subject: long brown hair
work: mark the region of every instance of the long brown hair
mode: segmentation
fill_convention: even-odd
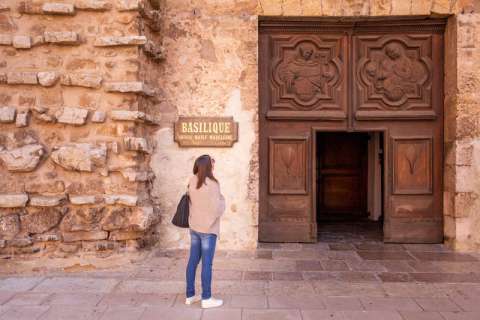
[[[198,189],[205,183],[207,177],[214,181],[218,183],[217,179],[214,176],[212,170],[212,160],[210,156],[208,155],[203,155],[199,157],[195,160],[195,161],[193,169],[193,173],[197,176],[198,180],[196,188]]]

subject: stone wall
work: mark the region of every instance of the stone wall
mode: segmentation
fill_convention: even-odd
[[[158,114],[149,113],[145,106],[156,100],[157,92],[148,82],[148,73],[142,69],[144,64],[158,62],[161,58],[161,50],[150,42],[150,35],[160,31],[155,26],[155,10],[135,0],[74,0],[70,1],[4,0],[0,5],[0,174],[0,253],[9,256],[27,253],[61,257],[87,251],[101,254],[140,248],[155,238],[151,228],[158,220],[158,212],[150,200],[150,182],[154,176],[147,165],[154,145],[148,138],[148,129],[159,124]]]

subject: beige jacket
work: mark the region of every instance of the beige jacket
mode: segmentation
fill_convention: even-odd
[[[198,189],[196,187],[198,179],[196,175],[190,177],[188,190],[191,201],[189,211],[189,225],[192,230],[203,233],[213,233],[219,236],[220,226],[220,218],[223,214],[225,210],[225,199],[221,193],[219,184],[209,178],[206,178],[205,184]]]

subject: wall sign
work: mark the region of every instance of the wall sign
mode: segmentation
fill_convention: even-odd
[[[234,142],[238,141],[238,123],[233,121],[233,117],[180,117],[174,127],[174,140],[182,147],[229,147],[233,146]]]

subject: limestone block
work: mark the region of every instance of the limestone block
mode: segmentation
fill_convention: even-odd
[[[8,171],[19,172],[29,172],[34,170],[38,165],[42,156],[43,156],[45,152],[43,146],[39,144],[30,144],[15,149],[7,150],[0,151],[0,158],[5,165]]]
[[[56,120],[55,117],[46,113],[34,113],[34,118],[43,122],[49,123],[53,123],[57,121]]]
[[[16,109],[15,107],[6,106],[4,107],[0,107],[0,123],[11,123],[15,121]]]
[[[101,11],[106,11],[111,9],[112,5],[106,0],[76,0],[75,3],[75,8],[78,9],[84,10]]]
[[[57,122],[60,123],[76,125],[82,125],[86,123],[86,121],[88,114],[88,110],[80,108],[66,107],[64,107],[61,111],[56,114]]]
[[[58,74],[54,71],[46,71],[44,72],[38,72],[37,75],[38,81],[40,85],[47,87],[54,86],[58,80],[59,78]]]
[[[101,86],[102,78],[101,74],[91,73],[71,73],[62,75],[61,84],[69,86],[78,86],[92,88],[98,88]]]
[[[29,209],[28,214],[20,216],[21,229],[29,234],[37,234],[45,232],[50,230],[58,225],[64,213],[62,209],[58,208],[42,208],[38,209]]]
[[[7,83],[10,84],[38,84],[37,73],[35,72],[10,72],[8,73],[7,74]]]
[[[125,178],[130,182],[137,182],[135,181],[143,182],[148,181],[154,178],[154,176],[153,172],[149,171],[139,171],[133,168],[127,168],[120,170],[120,172],[124,178]]]
[[[0,194],[0,208],[10,208],[25,207],[26,204],[28,200],[28,195],[25,193],[19,193],[17,194]]]
[[[19,218],[17,214],[13,214],[13,215],[4,216],[0,217],[0,238],[2,238],[7,240],[12,239],[19,233],[20,229],[20,222]]]
[[[113,120],[124,121],[134,121],[143,122],[145,119],[145,113],[140,111],[119,110],[114,110],[110,112],[110,115]]]
[[[70,203],[77,205],[94,204],[97,202],[96,197],[93,195],[76,195],[74,196],[70,195],[69,197]]]
[[[262,15],[282,15],[283,13],[282,9],[283,7],[283,1],[281,0],[259,0],[261,12]]]
[[[64,232],[87,231],[96,230],[100,229],[100,225],[105,216],[105,207],[79,207],[71,210],[66,214],[62,221],[60,225],[60,229]]]
[[[138,198],[137,196],[125,194],[111,194],[107,195],[104,195],[104,199],[106,204],[113,205],[117,204],[119,205],[134,206],[137,204]]]
[[[22,14],[43,14],[42,7],[42,3],[36,2],[34,2],[30,0],[26,1],[20,1],[18,7],[18,12]]]
[[[145,44],[147,40],[145,36],[103,36],[105,37],[100,37],[95,40],[94,46],[103,47],[114,46],[137,45],[141,45]]]
[[[58,250],[61,252],[65,253],[72,254],[76,252],[80,249],[81,244],[79,243],[60,243],[58,246]]]
[[[119,247],[119,243],[118,242],[102,240],[103,241],[91,242],[82,242],[82,248],[86,251],[106,251],[113,250]]]
[[[45,42],[49,43],[62,44],[79,44],[79,37],[77,33],[76,32],[66,31],[50,31],[48,32],[44,32],[44,36]]]
[[[53,233],[38,234],[32,235],[32,240],[35,242],[45,242],[60,241],[61,239],[61,235],[55,232],[51,232]]]
[[[433,0],[432,6],[431,9],[431,13],[442,14],[447,14],[451,13],[451,1],[449,0]]]
[[[118,230],[141,231],[145,231],[149,229],[152,225],[158,222],[158,216],[153,209],[153,207],[137,207],[135,208],[111,208],[107,214],[102,222],[102,229],[109,231]]]
[[[106,163],[107,151],[105,145],[98,146],[87,143],[72,143],[59,147],[55,148],[51,155],[52,160],[57,164],[68,170],[83,171],[92,172],[97,167],[104,167]]]
[[[106,113],[103,111],[95,111],[91,119],[92,122],[97,123],[101,123],[105,122],[106,117]]]
[[[7,243],[9,246],[16,247],[26,247],[32,245],[33,243],[32,239],[29,237],[23,237],[21,238],[15,238],[7,241]]]
[[[138,10],[139,8],[139,0],[116,0],[115,2],[115,6],[118,11],[123,11]]]
[[[13,39],[11,35],[7,34],[0,34],[0,45],[12,45],[12,43]]]
[[[29,36],[17,35],[15,36],[13,36],[13,38],[12,43],[13,47],[21,49],[28,49],[32,47],[31,39]]]
[[[155,93],[149,87],[142,82],[136,81],[137,82],[133,81],[134,82],[109,82],[105,83],[105,90],[108,92],[112,92],[133,93],[141,93],[147,95],[152,95]]]
[[[44,3],[42,7],[42,9],[43,13],[48,14],[69,15],[74,15],[75,13],[75,9],[73,4],[61,3]]]
[[[137,137],[127,137],[129,136],[123,138],[125,148],[128,150],[133,151],[137,151],[147,153],[151,153],[152,151],[147,140],[145,138]]]
[[[104,231],[77,231],[75,232],[67,232],[63,233],[63,241],[66,242],[84,241],[103,240],[107,239],[108,235],[108,232]]]
[[[31,46],[34,47],[42,44],[45,43],[43,35],[39,35],[32,37],[31,42]]]
[[[432,5],[432,0],[423,0],[421,1],[412,1],[412,14],[415,15],[429,15],[430,13],[430,9]]]
[[[65,195],[48,196],[42,195],[35,195],[37,196],[32,196],[31,195],[29,204],[30,206],[41,207],[49,207],[58,206],[62,203],[65,198]]]
[[[143,231],[131,231],[117,230],[113,230],[115,231],[111,231],[108,239],[110,240],[117,241],[132,240],[144,238],[145,234]]]

